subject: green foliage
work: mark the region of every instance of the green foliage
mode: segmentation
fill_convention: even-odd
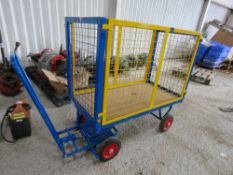
[[[148,56],[148,54],[146,53],[142,53],[137,55],[131,54],[121,57],[119,57],[119,66],[118,73],[120,74],[124,73],[124,72],[129,70],[130,68],[141,67],[145,66]],[[112,56],[110,59],[110,74],[114,74],[115,58],[115,56]]]
[[[129,64],[128,60],[123,57],[124,58],[120,58],[119,64],[119,68],[118,73],[123,73],[124,71],[128,71],[129,69]]]
[[[129,69],[129,65],[127,59],[124,57],[119,57],[119,66],[118,73],[123,73],[124,71],[128,71]],[[110,74],[114,74],[115,59],[115,56],[112,56],[110,59]]]
[[[137,58],[134,54],[130,54],[130,55],[125,56],[125,58],[128,62],[129,66],[129,68],[133,68],[137,66]]]
[[[143,67],[146,63],[148,58],[148,54],[146,53],[142,53],[137,55],[138,61],[138,67]]]

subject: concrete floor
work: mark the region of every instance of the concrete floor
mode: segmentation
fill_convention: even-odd
[[[233,84],[232,75],[218,73],[211,86],[207,86],[195,83],[191,83],[184,103],[177,105],[172,112],[175,117],[175,122],[171,129],[166,133],[162,134],[158,132],[159,121],[149,116],[144,117],[118,126],[120,133],[120,137],[122,144],[122,148],[118,156],[109,162],[103,163],[96,160],[92,154],[87,152],[77,156],[76,158],[64,161],[47,129],[35,108],[32,109],[32,137],[20,140],[15,144],[8,144],[0,140],[0,175],[30,175],[49,174],[58,175],[62,174],[77,175],[92,175],[97,174],[106,175],[124,174],[135,175],[169,175],[182,174],[184,175],[195,174],[199,175],[204,174],[216,175],[214,174],[233,175],[233,113],[223,113],[217,108],[222,107],[233,107]],[[40,93],[41,98],[57,128],[61,129],[74,123],[73,116],[74,110],[71,104],[60,108],[56,108]],[[12,103],[14,99],[4,97],[0,95],[0,114],[2,115],[6,107]],[[19,97],[28,97],[24,91]]]

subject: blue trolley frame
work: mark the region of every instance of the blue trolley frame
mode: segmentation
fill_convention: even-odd
[[[108,19],[101,17],[82,18],[70,17],[65,17],[66,39],[67,63],[68,87],[68,92],[69,96],[73,102],[77,110],[77,114],[76,125],[72,127],[59,131],[57,131],[49,117],[38,96],[33,88],[31,83],[19,61],[17,55],[13,54],[11,57],[11,62],[14,69],[20,78],[38,110],[50,132],[62,153],[64,157],[68,157],[73,156],[78,153],[89,150],[94,154],[97,159],[99,159],[99,155],[96,151],[96,146],[102,142],[106,139],[110,137],[116,136],[118,132],[115,127],[116,125],[145,115],[149,113],[160,120],[170,112],[172,108],[172,106],[183,101],[183,97],[179,100],[172,103],[161,106],[126,118],[106,125],[101,125],[99,116],[102,112],[103,106],[102,107],[103,97],[104,73],[105,59],[105,55],[107,35],[107,30],[103,29],[103,25],[108,23]],[[72,45],[70,35],[71,37],[71,30],[70,25],[74,22],[96,24],[98,25],[97,38],[96,66],[95,102],[94,109],[94,116],[91,116],[87,111],[75,98],[73,94],[72,79],[72,59],[71,53]],[[75,133],[74,135],[74,131],[78,131],[81,134],[85,141],[85,145],[80,146],[76,143],[80,140]],[[65,146],[68,142],[73,145],[73,150],[66,150]],[[86,122],[84,124],[79,121],[81,116],[85,117]],[[162,114],[162,110],[166,108],[166,113]],[[185,88],[187,89],[190,77],[189,76],[188,82]],[[158,116],[153,112],[158,111]],[[151,71],[151,66],[150,67],[150,73]],[[156,47],[156,44],[153,46]],[[153,62],[150,64],[153,65]]]

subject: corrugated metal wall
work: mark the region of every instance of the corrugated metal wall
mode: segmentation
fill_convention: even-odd
[[[59,50],[60,44],[65,44],[65,37],[64,16],[97,16],[114,17],[115,15],[116,0],[0,0],[0,28],[2,32],[5,47],[6,55],[9,56],[9,52],[13,50],[15,41],[20,41],[22,44],[18,52],[21,57],[25,59],[27,54],[30,52],[37,52],[46,47],[57,49]]]
[[[226,22],[228,16],[230,15],[231,11],[231,10],[227,8],[214,3],[211,3],[208,13],[207,12],[206,23],[207,23],[215,19],[216,19],[222,22]],[[206,37],[209,39],[211,39],[215,34],[218,30],[216,27],[210,26],[207,29],[206,33]]]
[[[46,47],[57,49],[58,51],[60,44],[65,44],[64,16],[95,16],[116,17],[116,18],[149,23],[187,29],[195,30],[197,26],[204,0],[125,0],[0,0],[0,28],[2,31],[3,38],[5,45],[6,55],[9,56],[10,51],[13,50],[15,41],[20,41],[22,45],[19,50],[19,54],[24,60],[29,52],[36,52]],[[227,11],[216,5],[211,5],[211,9],[207,19],[213,18],[225,18]]]
[[[160,25],[165,25],[167,26],[181,28],[195,30],[199,19],[201,10],[204,2],[203,0],[147,0],[117,0],[117,18],[130,20],[134,21],[150,23]]]

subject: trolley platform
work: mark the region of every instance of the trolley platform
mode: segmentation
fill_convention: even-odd
[[[108,111],[106,116],[107,116],[106,120],[111,119],[115,119],[120,116],[121,116],[137,111],[141,110],[147,107],[150,103],[150,98],[149,98],[153,90],[153,84],[147,83],[141,83],[143,84],[132,85],[123,87],[119,87],[108,91],[108,100],[107,107]],[[177,98],[178,96],[171,92],[158,88],[154,103],[154,106],[160,106],[165,102],[173,100]],[[91,102],[91,97],[94,96],[94,93],[84,93],[86,94],[76,95],[74,96],[81,100],[80,101],[80,102],[83,106],[86,102]],[[90,103],[89,105],[85,105],[87,106],[86,110],[91,113],[92,109]],[[119,96],[117,96],[113,94],[122,94]],[[86,101],[82,101],[81,99],[85,99]],[[137,103],[134,102],[137,101]]]

